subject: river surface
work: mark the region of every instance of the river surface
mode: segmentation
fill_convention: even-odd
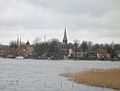
[[[0,58],[0,91],[120,91],[120,90],[118,90],[106,88],[91,86],[80,84],[78,84],[72,81],[68,80],[68,78],[60,76],[59,74],[67,72],[79,72],[88,70],[93,69],[100,68],[104,69],[115,68],[120,68],[120,61],[113,62],[109,61],[83,61],[85,60],[79,61],[69,61],[61,60],[57,61],[49,60],[39,60],[25,59],[21,60],[13,59],[4,59]]]

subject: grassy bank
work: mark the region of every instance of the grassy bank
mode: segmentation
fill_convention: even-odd
[[[103,69],[96,69],[98,70],[93,70],[84,72],[76,73],[66,73],[61,75],[64,76],[65,76],[70,78],[74,81],[81,84],[85,84],[93,86],[104,87],[106,87],[116,89],[120,89],[120,69],[105,69],[107,70]]]

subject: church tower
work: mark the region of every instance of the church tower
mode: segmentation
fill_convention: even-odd
[[[66,27],[64,32],[63,43],[66,44],[67,44],[68,41],[67,38]]]

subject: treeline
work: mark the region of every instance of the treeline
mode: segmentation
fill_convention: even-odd
[[[118,55],[119,50],[120,52],[120,44],[116,44],[112,42],[113,43],[107,44],[93,44],[93,42],[91,41],[82,41],[80,44],[79,40],[74,40],[74,42],[72,43],[65,44],[62,42],[61,42],[57,39],[52,39],[44,42],[40,41],[37,37],[31,45],[33,47],[33,51],[32,53],[34,58],[45,58],[58,59],[62,59],[65,57],[63,56],[68,56],[69,54],[69,49],[72,49],[73,53],[71,56],[72,57],[76,57],[78,52],[88,53],[89,51],[93,51],[97,52],[97,50],[102,49],[108,50],[107,51],[107,53],[111,54],[111,58],[117,57]],[[10,45],[8,46],[13,47],[17,48],[16,47],[18,46],[17,43],[18,42],[10,42]]]
[[[62,42],[61,42],[57,39],[52,39],[48,41],[44,42],[42,42],[36,39],[37,40],[35,40],[33,45],[36,57],[40,57],[42,56],[49,57],[53,57],[55,59],[60,59],[64,57],[64,56],[68,56],[69,54],[69,49],[72,49],[73,50],[73,54],[72,57],[76,57],[78,52],[88,53],[89,51],[93,51],[97,52],[100,48],[101,49],[107,50],[107,53],[111,54],[111,58],[117,57],[118,51],[120,51],[120,44],[116,44],[113,42],[109,44],[93,44],[93,42],[91,41],[82,41],[80,44],[79,40],[74,40],[74,42],[72,43],[65,44]]]
[[[62,51],[63,45],[61,42],[60,43],[58,39],[52,39],[46,42],[42,42],[38,39],[36,39],[33,44],[35,58],[44,58],[48,57],[46,58],[51,57],[53,59],[60,59],[64,56],[63,55]]]

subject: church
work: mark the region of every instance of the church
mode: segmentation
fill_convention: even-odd
[[[64,33],[63,42],[63,52],[64,56],[63,59],[65,60],[69,60],[70,58],[72,53],[73,53],[71,48],[70,47],[68,43],[67,32],[65,27]]]

